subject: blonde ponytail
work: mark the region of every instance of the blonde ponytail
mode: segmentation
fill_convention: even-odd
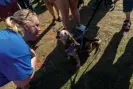
[[[5,20],[7,27],[16,32],[19,32],[20,31],[16,25],[18,25],[13,21],[12,17],[9,17]]]

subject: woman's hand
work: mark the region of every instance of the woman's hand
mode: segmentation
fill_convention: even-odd
[[[31,48],[30,48],[32,56],[31,63],[32,66],[34,70],[35,70],[37,63],[37,59],[35,51]]]

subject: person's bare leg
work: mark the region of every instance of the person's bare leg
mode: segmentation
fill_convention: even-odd
[[[125,13],[126,17],[126,20],[130,20],[130,18],[131,12],[127,12]]]
[[[62,16],[62,21],[65,29],[70,32],[70,28],[69,19],[69,5],[68,0],[56,0],[56,4],[60,11]]]
[[[61,19],[59,14],[59,10],[56,5],[57,4],[53,4],[54,7],[56,11],[57,15],[58,16],[56,20],[60,22],[61,22]]]
[[[69,0],[69,3],[71,11],[73,18],[75,21],[77,25],[76,24],[76,29],[81,30],[79,31],[84,31],[86,27],[87,26],[82,25],[80,21],[80,16],[79,11],[77,7],[78,3],[78,0]]]
[[[78,0],[69,0],[69,3],[71,11],[73,18],[76,23],[76,24],[80,24],[80,16],[78,8],[77,9],[78,4]]]
[[[52,15],[54,21],[55,18],[56,20],[55,15],[54,11],[53,6],[48,0],[44,0],[46,6],[51,15]]]

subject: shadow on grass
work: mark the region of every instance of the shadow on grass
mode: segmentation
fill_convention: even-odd
[[[75,75],[75,80],[76,78],[78,73],[78,69],[76,67],[76,62],[73,58],[70,60],[65,59],[65,55],[63,55],[64,51],[64,47],[62,43],[59,41],[57,41],[57,44],[55,48],[47,57],[45,60],[45,61],[41,68],[36,72],[36,76],[34,80],[31,83],[31,88],[29,89],[37,89],[35,88],[40,89],[59,89],[70,79],[71,82],[71,77],[72,77],[74,73]],[[88,53],[83,52],[85,53],[81,55],[80,54],[81,61],[81,65],[83,65],[86,61],[88,57]]]
[[[131,65],[132,67],[133,49],[132,45],[133,43],[133,38],[130,39],[126,47],[125,52],[121,55],[123,56],[119,57],[117,62],[113,64],[113,62],[116,56],[117,49],[120,43],[123,36],[123,31],[119,31],[121,32],[115,34],[112,39],[109,43],[103,54],[97,63],[91,70],[84,74],[82,76],[76,84],[70,85],[74,88],[71,89],[129,89],[130,79],[132,75],[132,70]]]
[[[59,42],[57,40],[57,45],[50,54],[49,54],[45,60],[44,64],[42,65],[42,69],[41,67],[36,73],[36,76],[34,80],[31,83],[31,89],[61,89],[61,87],[63,87],[69,80],[71,81],[71,85],[74,85],[75,83],[76,82],[72,81],[71,77],[75,74],[75,79],[76,79],[78,72],[78,71],[75,67],[76,65],[75,60],[69,60],[71,61],[65,60],[64,55],[63,56],[64,50],[63,45]],[[101,10],[100,9],[100,13],[98,10],[98,12],[92,21],[93,21],[88,29],[89,29],[87,33],[87,36],[90,36],[91,34],[91,38],[94,38],[94,35],[95,37],[98,30],[97,23],[106,15],[107,11]],[[93,11],[88,7],[90,6],[86,6],[80,11],[81,17],[81,23],[86,24],[92,15]],[[84,59],[84,61],[81,60],[81,62],[83,65],[86,61],[88,57],[88,55],[83,55]],[[73,88],[73,86],[70,87]]]
[[[73,60],[69,61],[65,60],[64,55],[61,53],[64,53],[64,49],[62,44],[61,44],[58,40],[57,45],[53,51],[49,54],[45,60],[44,64],[42,65],[41,69],[36,72],[36,76],[37,76],[31,83],[31,89],[60,89],[71,77],[77,70],[75,67],[76,66],[75,64],[75,60]],[[36,83],[37,85],[39,81],[40,82],[41,80],[41,84],[36,88]]]
[[[92,20],[92,17],[94,13],[96,11],[91,8],[92,4],[96,1],[92,0],[90,0],[87,6],[82,7],[82,9],[80,11],[81,23],[85,24],[85,25],[89,24],[87,23],[90,22],[89,27],[88,25],[87,31],[85,35],[90,38],[95,38],[96,34],[97,34],[99,29],[101,28],[97,26],[98,24],[103,18],[107,13],[109,10],[106,9],[103,5],[104,2],[99,3],[100,6],[98,7],[94,16]],[[92,22],[89,21],[90,19],[91,21]]]
[[[39,1],[41,0],[35,0],[31,3],[33,4],[37,4],[34,8],[37,15],[44,13],[47,9],[45,6],[45,4],[43,0]]]
[[[44,13],[47,9],[45,6],[46,5],[40,5],[36,7],[35,6],[35,11],[37,15]]]

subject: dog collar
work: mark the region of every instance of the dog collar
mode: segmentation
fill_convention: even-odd
[[[74,44],[75,45],[73,45],[65,50],[65,53],[66,55],[71,52],[74,51],[75,48],[78,47],[78,46]],[[76,40],[77,41],[83,37],[83,35],[81,35],[77,37]]]
[[[74,51],[74,49],[78,46],[76,45],[72,45],[72,46],[68,48],[65,50],[65,54],[67,54],[73,51]]]

